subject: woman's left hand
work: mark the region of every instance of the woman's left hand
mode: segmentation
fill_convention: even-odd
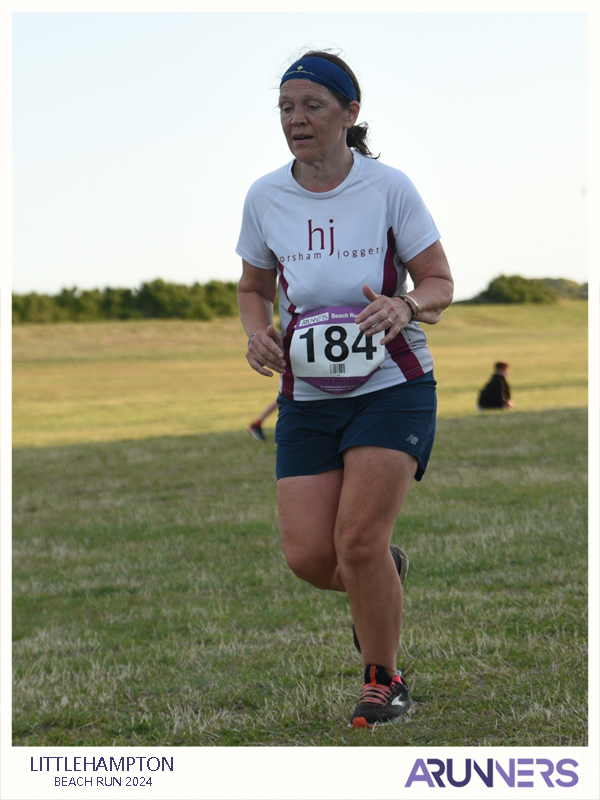
[[[411,311],[407,304],[399,298],[377,294],[366,284],[363,288],[363,293],[370,303],[356,318],[357,323],[366,336],[371,336],[377,333],[387,332],[381,343],[385,345],[393,340],[411,320]]]

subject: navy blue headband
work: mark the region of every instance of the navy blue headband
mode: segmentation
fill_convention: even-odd
[[[292,79],[306,79],[322,85],[330,90],[340,93],[349,101],[358,101],[357,91],[349,75],[342,69],[335,64],[325,59],[317,57],[308,57],[296,61],[283,75],[280,86],[285,82]]]

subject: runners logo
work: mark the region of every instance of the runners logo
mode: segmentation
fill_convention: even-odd
[[[415,436],[411,434],[407,437],[406,441],[412,444],[412,445],[416,445],[417,444],[419,440],[418,437]]]
[[[579,783],[579,775],[573,770],[580,766],[577,761],[569,758],[561,759],[555,765],[551,760],[544,758],[512,758],[502,763],[492,758],[487,758],[485,769],[474,760],[468,758],[458,767],[458,759],[451,758],[444,760],[433,758],[429,759],[416,759],[405,786],[410,787],[414,783],[425,782],[431,788],[439,787],[446,788],[448,784],[454,787],[462,787],[468,785],[476,773],[478,777],[477,784],[481,779],[487,788],[494,787],[494,779],[500,779],[509,788],[533,788],[535,779],[540,788],[544,785],[550,787],[573,787]],[[447,783],[443,780],[444,775]]]
[[[329,311],[321,314],[310,317],[307,317],[301,320],[298,327],[302,327],[314,325],[320,322],[325,322],[329,320]]]

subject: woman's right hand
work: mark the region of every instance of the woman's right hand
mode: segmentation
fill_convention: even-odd
[[[251,367],[261,375],[272,377],[274,372],[281,374],[285,371],[286,365],[283,350],[283,342],[281,334],[275,329],[273,325],[269,325],[266,330],[259,330],[251,337],[246,355],[246,359]]]

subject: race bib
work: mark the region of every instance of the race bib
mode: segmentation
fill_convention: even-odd
[[[367,382],[385,361],[385,346],[380,343],[386,332],[382,332],[367,338],[353,319],[364,309],[356,307],[327,307],[307,314],[299,318],[295,327],[290,347],[291,368],[294,376],[325,392],[341,394],[350,392]]]

